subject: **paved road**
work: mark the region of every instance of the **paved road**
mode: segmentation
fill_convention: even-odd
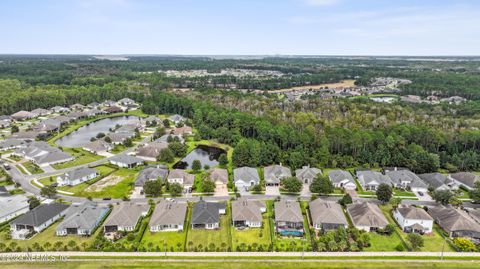
[[[341,258],[346,257],[399,257],[439,257],[437,258],[446,257],[480,257],[480,253],[463,252],[377,252],[166,252],[168,253],[162,252],[77,252],[67,251],[65,252],[31,252],[27,253],[23,252],[0,253],[0,257],[7,257],[13,255],[47,255],[56,256],[79,257],[126,257],[162,257],[166,256],[175,257],[230,257],[234,258],[239,257],[323,257]]]

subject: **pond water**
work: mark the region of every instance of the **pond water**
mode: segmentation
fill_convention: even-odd
[[[80,147],[90,142],[91,138],[96,136],[99,132],[108,133],[109,130],[117,125],[121,125],[131,120],[135,120],[140,118],[133,116],[122,116],[120,117],[107,118],[100,120],[96,121],[89,124],[81,127],[75,131],[63,137],[56,141],[56,143],[58,146],[74,148],[76,147]]]
[[[221,154],[227,154],[224,150],[216,147],[212,147],[203,145],[199,145],[193,150],[184,158],[175,164],[172,168],[179,169],[192,169],[192,164],[194,160],[198,160],[201,162],[202,168],[206,165],[208,165],[211,167],[215,166],[219,164],[218,159]]]

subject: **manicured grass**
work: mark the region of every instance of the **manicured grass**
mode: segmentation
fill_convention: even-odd
[[[6,235],[10,233],[9,228],[8,227],[0,232],[0,237],[3,243],[5,243],[10,248],[12,243],[22,249],[22,251],[27,251],[30,247],[30,249],[34,249],[35,245],[37,244],[44,249],[46,249],[45,244],[48,242],[51,246],[47,248],[49,250],[55,250],[55,245],[57,241],[62,243],[60,250],[65,250],[64,246],[67,246],[69,242],[73,240],[76,243],[75,246],[79,247],[79,250],[83,250],[84,244],[85,243],[87,247],[91,245],[95,238],[101,231],[102,229],[98,228],[93,235],[89,237],[69,235],[60,237],[55,235],[56,229],[63,219],[61,219],[56,222],[40,233],[34,235],[31,239],[27,240],[19,240],[7,239]],[[68,247],[68,250],[72,250],[72,247]]]
[[[271,239],[270,226],[270,222],[267,213],[264,213],[263,216],[262,228],[251,228],[243,230],[237,230],[236,228],[232,227],[231,233],[232,237],[232,251],[247,251],[250,245],[254,251],[259,249],[260,245],[261,246],[260,250],[267,251],[272,243]]]
[[[112,198],[121,198],[129,196],[130,192],[133,188],[133,184],[135,180],[138,173],[142,168],[129,169],[121,168],[108,176],[117,176],[122,178],[122,180],[116,184],[111,186],[108,186],[99,191],[90,191],[90,192],[83,190],[75,194],[77,196],[97,198],[103,198],[107,197]]]
[[[21,166],[20,165],[16,165],[16,167],[21,173],[26,174],[27,174],[26,170]]]
[[[184,251],[186,235],[186,231],[179,232],[173,231],[158,232],[154,233],[150,232],[148,228],[147,228],[141,241],[141,245],[148,250],[153,251],[163,251],[176,252],[180,252]]]
[[[422,236],[424,240],[424,247],[417,251],[424,251],[429,252],[427,251],[436,252],[441,252],[442,250],[446,252],[455,252],[455,250],[446,242],[445,238],[443,238],[439,231],[440,228],[435,224],[434,225],[433,231],[431,234]]]
[[[23,166],[32,174],[40,174],[44,172],[39,166],[35,164],[31,161],[29,161],[24,163],[23,162]]]
[[[80,148],[63,148],[62,150],[65,152],[70,154],[76,158],[73,161],[52,165],[52,167],[58,170],[61,169],[77,166],[93,162],[104,158],[104,157],[91,153]]]
[[[231,229],[230,224],[231,216],[230,211],[227,206],[227,214],[221,216],[220,224],[220,228],[218,230],[192,229],[190,224],[188,230],[186,245],[187,250],[193,249],[197,249],[197,251],[204,250],[205,248],[212,249],[216,250],[217,248],[221,251],[226,251],[232,248],[231,235],[230,233]]]
[[[305,261],[301,262],[295,261],[242,261],[223,259],[219,261],[213,261],[209,260],[192,262],[176,261],[165,261],[159,260],[158,262],[150,261],[120,260],[98,261],[85,261],[53,262],[35,263],[35,269],[75,269],[79,268],[100,269],[107,269],[111,268],[120,269],[132,268],[143,269],[189,269],[193,268],[198,269],[216,269],[220,268],[231,269],[269,269],[273,268],[278,269],[307,269],[330,268],[401,268],[409,269],[412,268],[423,268],[427,269],[432,268],[440,269],[459,268],[473,268],[477,265],[469,261],[459,262],[448,262],[432,261],[427,263],[421,262],[406,262],[394,260],[392,261],[340,261]],[[28,268],[32,263],[2,263],[2,269],[13,269]]]
[[[413,197],[417,197],[416,196],[413,192],[407,191],[396,189],[394,189],[394,194],[392,195],[397,196]]]
[[[403,245],[402,241],[397,233],[394,233],[390,235],[381,235],[377,233],[373,232],[369,232],[371,233],[368,233],[370,237],[370,242],[371,246],[367,248],[364,249],[364,251],[371,252],[393,251],[396,251],[396,247],[399,245]]]

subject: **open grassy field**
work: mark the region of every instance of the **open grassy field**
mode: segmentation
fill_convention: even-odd
[[[75,159],[71,161],[63,163],[52,165],[52,167],[58,170],[58,169],[62,169],[77,166],[84,164],[90,163],[104,158],[104,157],[88,152],[80,148],[63,148],[62,150],[65,152],[70,154],[75,157]]]
[[[230,211],[227,206],[227,214],[221,216],[220,225],[220,229],[216,230],[196,229],[192,229],[190,224],[188,230],[186,244],[186,250],[195,249],[199,250],[207,248],[212,249],[226,250],[231,249],[232,245],[231,236],[231,220],[231,215]]]
[[[435,261],[430,261],[426,262],[416,261],[407,262],[403,261],[344,261],[340,260],[330,261],[265,261],[260,260],[252,261],[239,261],[231,259],[232,261],[226,260],[200,261],[196,260],[190,261],[186,260],[178,261],[145,261],[123,260],[93,261],[80,261],[35,263],[35,269],[78,269],[82,268],[97,269],[107,269],[112,268],[123,269],[129,268],[148,269],[152,268],[159,269],[188,269],[192,268],[199,269],[216,269],[220,268],[231,269],[269,269],[273,268],[278,269],[307,269],[330,268],[404,268],[423,268],[427,269],[432,268],[440,269],[459,268],[475,268],[478,264],[468,261],[445,262]],[[1,265],[3,269],[17,269],[30,267],[32,263],[5,263]]]

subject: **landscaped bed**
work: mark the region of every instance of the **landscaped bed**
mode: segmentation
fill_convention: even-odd
[[[29,161],[22,164],[31,174],[40,174],[44,172],[39,166],[35,164],[31,161]]]

